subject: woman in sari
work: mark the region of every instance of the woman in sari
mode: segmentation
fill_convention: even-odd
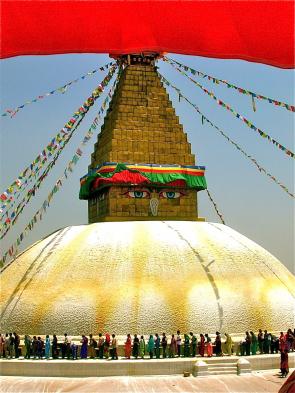
[[[139,354],[142,359],[144,358],[145,352],[145,343],[144,336],[141,336],[139,344]]]
[[[45,346],[45,357],[48,361],[49,360],[50,354],[50,340],[49,335],[46,335]]]
[[[0,335],[0,357],[2,357],[4,353],[4,346],[5,340],[3,335],[1,333]]]
[[[40,336],[38,336],[37,343],[37,357],[40,359],[42,359],[43,355],[43,351],[44,343]]]
[[[281,352],[281,361],[280,363],[281,377],[286,377],[289,372],[288,355],[288,351],[286,348],[285,350]]]
[[[161,342],[163,357],[164,358],[166,358],[167,354],[167,338],[165,333],[164,332],[162,338]]]
[[[208,334],[205,334],[206,342],[205,341],[205,346],[207,354],[208,357],[212,357],[213,352],[213,348],[212,344],[211,339]]]
[[[105,334],[104,349],[104,354],[106,359],[110,358],[109,357],[109,353],[111,340],[111,337],[109,333],[107,333]]]
[[[286,337],[286,343],[285,347],[287,347],[288,353],[293,347],[293,342],[295,339],[295,338],[291,329],[288,329],[287,333],[285,337]]]
[[[189,336],[186,334],[184,334],[184,357],[189,357],[190,355],[190,343]]]
[[[231,336],[227,333],[225,333],[226,340],[225,343],[225,348],[228,355],[231,356],[232,354],[232,344],[233,344]]]
[[[133,344],[132,354],[137,360],[139,353],[139,340],[137,336],[137,334],[134,335]]]
[[[200,339],[199,350],[199,354],[203,357],[204,357],[205,349],[205,338],[203,334],[200,334]]]
[[[130,334],[127,334],[127,338],[125,344],[125,358],[130,359],[131,355],[131,338]]]
[[[216,349],[216,356],[222,356],[221,341],[221,336],[219,332],[216,332],[216,337],[215,341]]]
[[[52,357],[53,359],[57,359],[58,357],[58,348],[57,346],[58,342],[56,334],[53,334],[52,347]]]
[[[172,334],[169,346],[169,356],[170,358],[174,358],[177,350],[177,345],[176,340],[174,334]]]
[[[283,332],[280,332],[279,341],[279,351],[282,352],[284,351],[285,347],[286,337]]]
[[[150,359],[152,359],[154,354],[155,343],[154,340],[153,335],[150,335],[150,337],[148,343],[148,350],[150,357]]]
[[[83,359],[87,359],[88,345],[88,338],[84,335],[82,335],[82,337],[81,341],[80,341],[82,345],[81,344],[81,349],[80,358]]]
[[[257,351],[257,343],[258,345],[257,337],[252,330],[251,332],[250,330],[251,340],[251,351],[252,355],[256,355]]]

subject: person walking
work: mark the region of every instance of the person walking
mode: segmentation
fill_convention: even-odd
[[[5,335],[4,348],[4,354],[5,358],[9,358],[8,357],[10,354],[10,337],[7,332]]]
[[[111,352],[112,360],[118,360],[117,347],[117,340],[114,333],[113,335],[112,333],[111,348]]]
[[[170,340],[169,349],[169,356],[170,358],[174,358],[177,351],[177,345],[176,340],[174,335],[173,333]]]
[[[34,359],[36,359],[37,355],[38,347],[38,341],[36,336],[33,336],[32,347],[32,354]]]
[[[88,353],[88,338],[83,334],[82,334],[80,343],[82,344],[81,347],[80,358],[83,359],[87,359]]]
[[[106,359],[108,359],[109,358],[111,342],[111,337],[109,333],[107,333],[105,334],[104,349],[104,354]]]
[[[279,349],[279,340],[274,334],[270,333],[271,340],[270,341],[270,348],[271,354],[278,353]]]
[[[104,339],[101,332],[100,334],[99,332],[98,345],[98,353],[99,359],[103,359],[104,345]]]
[[[287,377],[287,376],[289,372],[288,355],[288,351],[286,348],[285,350],[281,352],[281,359],[280,364],[281,376],[282,378]]]
[[[9,333],[9,350],[10,358],[14,357],[13,356],[14,350],[14,338],[12,334],[13,333]]]
[[[279,350],[280,352],[284,351],[285,347],[286,337],[283,332],[280,332],[279,341]]]
[[[221,336],[220,332],[216,332],[215,344],[215,348],[216,356],[222,356],[221,340]]]
[[[184,357],[189,357],[190,355],[190,340],[188,335],[186,334],[184,334]]]
[[[134,336],[133,343],[133,347],[132,352],[133,358],[134,356],[136,360],[137,359],[139,354],[139,337],[138,339],[137,334],[135,334]]]
[[[293,350],[293,342],[295,339],[295,338],[291,329],[289,328],[286,334],[286,342],[288,353],[292,348]]]
[[[62,345],[61,344],[62,359],[64,359],[67,354],[68,356],[68,349],[69,341],[67,333],[64,334],[64,339]]]
[[[251,337],[248,331],[246,331],[245,343],[246,355],[246,356],[250,356],[251,342],[252,342]]]
[[[206,342],[205,341],[205,346],[207,354],[208,357],[212,357],[213,353],[213,351],[212,342],[210,337],[206,332],[205,336]]]
[[[197,352],[197,337],[192,333],[194,332],[190,332],[191,340],[191,356],[194,357],[196,356]]]
[[[19,349],[20,339],[19,335],[15,332],[13,333],[14,337],[14,348],[15,358],[19,358]]]
[[[53,359],[57,359],[58,357],[58,342],[56,334],[53,334],[52,347],[52,357]]]
[[[177,334],[176,340],[177,346],[177,352],[179,358],[181,355],[181,346],[182,342],[180,334],[180,332],[178,329]]]
[[[262,354],[263,354],[263,348],[264,338],[263,334],[262,329],[259,329],[258,336],[257,334],[258,341],[259,353]]]
[[[0,357],[4,357],[4,347],[5,339],[3,335],[1,333],[0,336]]]
[[[205,349],[205,338],[203,334],[201,332],[200,337],[199,352],[199,354],[203,357],[204,357]]]
[[[251,351],[252,355],[256,355],[257,351],[257,338],[253,331],[250,331],[251,339]]]
[[[139,354],[142,359],[144,359],[145,353],[145,346],[146,348],[145,343],[144,336],[142,335],[140,339],[139,346]]]
[[[157,332],[155,335],[155,355],[158,360],[160,357],[160,338]]]
[[[48,361],[50,357],[50,348],[51,344],[49,335],[46,335],[45,344],[45,357]]]
[[[97,343],[93,336],[93,334],[90,334],[89,337],[89,356],[92,360],[93,359],[96,357],[96,351]]]
[[[231,336],[227,333],[225,333],[226,340],[225,343],[225,348],[228,355],[229,356],[233,355],[232,354],[232,344],[233,344]]]
[[[150,359],[153,359],[155,345],[155,341],[154,340],[153,335],[150,335],[150,337],[148,343],[148,350],[150,357]]]
[[[131,355],[131,346],[132,348],[131,335],[129,334],[127,334],[127,336],[125,344],[125,358],[130,359]]]
[[[25,349],[26,352],[24,358],[26,359],[30,359],[31,353],[31,337],[29,335],[25,335],[24,339]]]
[[[161,343],[163,354],[163,358],[166,358],[167,354],[167,338],[165,333],[163,333]]]
[[[78,356],[78,346],[79,345],[75,344],[75,342],[72,342],[70,348],[71,348],[71,352],[72,358],[73,360],[77,360]]]
[[[37,341],[37,357],[41,360],[43,357],[43,351],[44,343],[40,336],[38,336]]]
[[[264,334],[263,347],[263,353],[268,354],[269,354],[270,350],[271,338],[271,334],[268,333],[267,330],[264,330]]]

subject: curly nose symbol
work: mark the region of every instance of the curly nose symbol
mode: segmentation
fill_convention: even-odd
[[[153,216],[157,216],[158,212],[159,200],[156,198],[151,198],[150,201],[150,208]]]

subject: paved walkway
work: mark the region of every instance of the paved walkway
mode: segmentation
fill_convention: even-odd
[[[113,377],[91,378],[50,378],[16,377],[1,377],[0,393],[51,393],[64,392],[87,393],[99,392],[108,393],[151,393],[155,392],[160,393],[194,393],[198,392],[207,393],[277,393],[279,389],[285,380],[278,377],[276,369],[262,372],[254,372],[249,375],[238,376],[232,375],[228,376],[190,377],[175,376],[139,377]]]

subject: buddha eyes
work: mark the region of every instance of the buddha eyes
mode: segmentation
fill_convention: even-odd
[[[181,192],[171,191],[161,191],[159,194],[160,197],[170,199],[174,199],[179,198],[179,197],[184,194],[179,193]]]
[[[137,199],[144,198],[148,198],[150,196],[150,192],[145,190],[136,190],[134,191],[128,191],[128,195],[133,198],[139,198]]]
[[[147,190],[143,190],[139,189],[140,190],[130,190],[123,194],[125,195],[129,196],[128,197],[140,199],[147,198],[147,199],[151,198],[151,191]],[[172,199],[176,199],[186,194],[184,192],[176,191],[160,191],[158,192],[158,196],[159,198]]]

